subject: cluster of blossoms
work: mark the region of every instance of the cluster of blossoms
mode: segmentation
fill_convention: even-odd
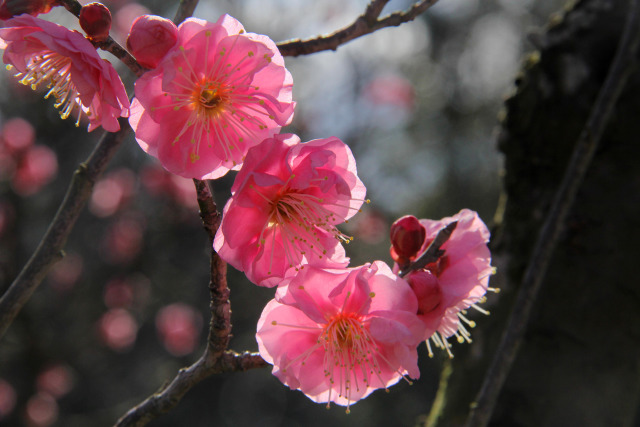
[[[77,116],[76,125],[78,126],[83,116],[89,120],[89,132],[100,126],[109,131],[116,131],[120,129],[117,118],[129,116],[129,101],[121,79],[111,64],[100,57],[92,43],[79,33],[58,25],[27,14],[23,14],[5,21],[5,28],[0,28],[0,49],[4,49],[3,59],[9,69],[15,68],[19,82],[35,90],[44,85],[48,90],[44,98],[52,96],[56,99],[55,107],[60,110],[60,115],[64,120],[71,115]]]
[[[261,356],[273,366],[273,374],[292,389],[299,389],[316,402],[333,402],[347,407],[379,388],[386,388],[404,378],[419,378],[417,346],[424,341],[450,352],[449,337],[470,342],[469,329],[475,323],[465,316],[466,310],[482,302],[492,270],[488,246],[489,232],[476,213],[466,210],[439,221],[402,217],[391,229],[393,268],[381,261],[350,268],[343,245],[352,239],[336,227],[356,214],[365,202],[366,188],[357,175],[355,159],[348,146],[335,136],[303,143],[296,135],[279,133],[293,118],[292,79],[274,42],[265,36],[246,32],[240,22],[225,14],[215,24],[191,17],[178,26],[163,18],[143,15],[134,22],[126,46],[142,65],[150,69],[135,83],[135,97],[129,106],[122,84],[112,67],[98,57],[92,44],[79,34],[25,14],[7,21],[0,33],[5,61],[16,67],[21,82],[35,87],[46,82],[66,117],[77,107],[89,118],[89,130],[101,125],[110,132],[118,128],[116,118],[127,116],[141,149],[156,157],[169,172],[188,178],[213,179],[239,169],[213,245],[217,254],[259,286],[276,287],[275,298],[266,305],[258,323],[256,336]],[[442,229],[455,222],[455,230],[441,248],[442,255],[423,267],[415,266]]]

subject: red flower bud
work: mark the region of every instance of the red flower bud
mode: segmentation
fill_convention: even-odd
[[[410,261],[417,256],[418,252],[424,244],[426,236],[426,230],[420,223],[416,217],[408,215],[400,218],[393,223],[391,227],[390,236],[392,245],[391,250],[391,257],[401,266],[405,265]]]
[[[148,15],[142,15],[133,22],[126,44],[127,48],[140,64],[148,68],[155,68],[169,50],[175,46],[178,35],[178,30],[175,24],[171,21],[158,16]]]
[[[90,39],[94,41],[103,41],[108,38],[112,20],[110,12],[107,7],[102,4],[97,2],[93,2],[83,6],[80,12],[79,19],[80,25]]]
[[[35,16],[42,13],[48,13],[53,6],[59,5],[58,0],[5,0],[0,2],[0,20],[7,20],[15,16],[25,13]]]

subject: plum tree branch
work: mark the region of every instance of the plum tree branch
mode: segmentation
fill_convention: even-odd
[[[179,24],[187,18],[193,15],[193,11],[194,12],[199,0],[180,0],[179,6],[175,16],[174,17],[173,22],[177,25]]]
[[[486,426],[490,419],[498,396],[518,352],[536,298],[569,211],[574,203],[575,197],[593,157],[612,111],[625,85],[632,68],[636,61],[636,54],[640,40],[640,12],[637,0],[630,0],[629,5],[629,13],[617,51],[604,83],[593,106],[588,119],[577,141],[571,158],[539,235],[521,283],[515,304],[498,348],[467,420],[466,427]]]
[[[407,10],[395,12],[379,19],[379,17],[388,0],[372,0],[367,7],[364,13],[357,18],[353,23],[328,35],[320,36],[304,40],[297,39],[281,42],[277,44],[280,51],[283,56],[297,56],[310,54],[328,50],[335,50],[340,46],[354,39],[386,27],[397,26],[413,20],[437,2],[439,0],[422,0],[415,3]]]
[[[116,424],[117,427],[138,427],[143,425],[174,408],[192,387],[212,375],[225,372],[240,371],[268,366],[266,362],[257,354],[247,352],[240,354],[227,350],[231,332],[229,291],[226,278],[226,264],[212,248],[213,239],[221,221],[221,217],[217,209],[207,182],[194,179],[200,212],[205,230],[209,236],[211,247],[211,260],[210,264],[211,272],[209,285],[211,300],[210,304],[211,316],[207,345],[202,356],[191,366],[181,369],[168,386],[164,387],[127,412]]]
[[[109,36],[105,41],[93,43],[98,47],[103,50],[110,52],[112,54],[127,66],[135,75],[139,77],[147,71],[147,69],[140,65],[132,55],[123,47],[111,37]],[[77,17],[79,17],[82,6],[77,0],[59,0],[60,3],[71,13]]]
[[[0,339],[4,336],[11,323],[42,281],[52,266],[63,257],[63,248],[74,225],[92,192],[95,183],[121,144],[130,127],[126,119],[119,119],[121,130],[115,133],[105,133],[87,160],[78,167],[68,188],[66,195],[40,244],[26,265],[0,299]],[[138,76],[147,71],[124,49],[109,37],[104,46],[113,49],[116,55]],[[182,20],[197,6],[197,0],[181,0],[175,20]],[[61,4],[75,16],[79,16],[82,5],[76,0],[60,0]]]
[[[130,128],[126,119],[119,119],[120,131],[113,133],[105,133],[87,160],[78,167],[74,174],[64,199],[61,204],[45,235],[32,256],[0,300],[0,339],[2,338],[15,317],[37,288],[53,265],[63,257],[63,248],[70,233],[75,223],[91,194],[94,185],[119,147]]]
[[[261,358],[259,354],[246,352],[241,354],[226,350],[213,364],[210,352],[206,349],[201,358],[191,366],[181,369],[173,380],[167,386],[162,388],[135,407],[130,410],[115,423],[117,427],[134,427],[144,426],[150,421],[169,411],[177,405],[185,394],[195,385],[212,375],[220,373],[242,371],[267,366],[266,362]]]

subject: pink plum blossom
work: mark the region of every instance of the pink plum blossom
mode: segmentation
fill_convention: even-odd
[[[493,272],[491,265],[491,255],[487,244],[490,234],[486,226],[474,211],[464,209],[455,215],[438,221],[425,219],[419,220],[426,231],[426,239],[416,259],[426,250],[439,231],[452,222],[457,221],[457,226],[448,241],[440,248],[446,252],[437,262],[429,264],[422,270],[412,272],[405,277],[416,294],[419,305],[418,315],[426,326],[424,336],[431,356],[430,340],[439,348],[446,350],[451,357],[450,346],[446,338],[453,336],[460,342],[471,342],[468,327],[474,327],[476,323],[465,316],[466,309],[471,307],[483,313],[489,313],[475,304],[482,300],[487,290],[496,290],[488,287],[489,278]]]
[[[64,120],[73,113],[79,117],[76,122],[78,126],[83,115],[89,118],[89,131],[101,126],[106,130],[112,132],[119,130],[118,117],[127,117],[129,112],[129,103],[125,89],[117,73],[109,62],[100,58],[92,44],[79,33],[53,23],[27,15],[22,15],[5,22],[5,28],[0,29],[0,48],[4,49],[3,61],[18,70],[16,75],[21,83],[37,89],[41,84],[49,88],[45,98],[53,95],[56,100],[55,107],[60,109],[60,115]]]
[[[416,315],[417,300],[406,281],[395,275],[385,263],[377,261],[355,268],[325,269],[310,267],[303,270],[278,289],[275,299],[268,303],[259,319],[256,338],[261,356],[273,366],[273,374],[292,389],[299,389],[315,402],[331,402],[348,407],[377,389],[390,387],[405,376],[419,378],[416,347],[423,337],[424,327]]]
[[[296,135],[284,134],[265,140],[248,152],[244,165],[237,176],[231,190],[232,194],[224,209],[223,219],[214,241],[214,248],[225,261],[246,274],[251,281],[261,286],[276,286],[288,273],[293,274],[305,264],[337,266],[343,267],[348,264],[341,242],[349,242],[351,238],[341,233],[335,226],[354,216],[362,205],[366,190],[356,173],[355,159],[347,145],[335,137],[302,143]]]
[[[224,14],[215,24],[195,18],[188,18],[178,27],[178,46],[170,50],[154,70],[147,73],[136,82],[135,91],[136,97],[132,103],[130,123],[136,134],[136,139],[144,151],[158,158],[164,167],[171,172],[187,178],[212,179],[222,176],[232,169],[239,169],[249,148],[278,133],[282,126],[289,124],[293,116],[292,79],[274,42],[265,36],[246,32],[238,21]]]

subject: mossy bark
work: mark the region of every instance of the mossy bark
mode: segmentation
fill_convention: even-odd
[[[640,230],[640,71],[635,69],[618,103],[571,212],[538,298],[525,339],[500,396],[490,426],[638,426],[638,405],[640,401]],[[439,426],[462,424],[497,345],[537,235],[590,109],[603,83],[616,50],[629,6],[627,0],[582,0],[555,17],[545,33],[532,38],[540,49],[529,56],[516,83],[516,91],[506,102],[506,112],[498,138],[499,149],[505,154],[504,201],[492,243],[495,262],[501,271],[505,292],[500,294],[489,318],[480,320],[471,348],[456,352]]]

